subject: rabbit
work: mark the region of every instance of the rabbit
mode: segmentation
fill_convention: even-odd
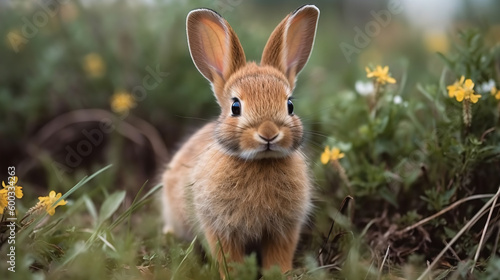
[[[301,230],[312,208],[312,184],[305,156],[301,149],[303,141],[303,127],[300,119],[295,113],[291,98],[297,76],[308,61],[314,42],[320,9],[312,5],[305,5],[286,16],[272,33],[263,51],[260,65],[254,62],[247,62],[239,39],[227,21],[211,9],[195,9],[187,15],[187,33],[189,50],[193,61],[200,73],[209,81],[221,111],[219,118],[205,125],[187,140],[170,161],[162,177],[163,185],[162,203],[164,222],[164,230],[189,241],[199,234],[203,236],[214,259],[221,265],[224,259],[228,262],[241,262],[252,248],[258,252],[261,267],[265,270],[277,264],[283,273],[292,269],[292,263]]]

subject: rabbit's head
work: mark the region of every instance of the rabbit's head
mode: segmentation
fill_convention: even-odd
[[[314,41],[319,11],[315,6],[306,5],[289,14],[273,31],[264,49],[260,65],[252,62],[247,63],[239,40],[227,21],[214,11],[207,9],[200,9],[190,12],[187,18],[187,30],[190,53],[197,68],[211,83],[216,98],[221,108],[221,114],[217,122],[214,133],[216,141],[224,152],[245,159],[277,158],[285,157],[300,147],[303,137],[302,121],[295,115],[291,98],[295,83],[296,77],[305,65],[310,55]]]

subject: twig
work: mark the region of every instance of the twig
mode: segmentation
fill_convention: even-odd
[[[495,196],[495,198],[489,212],[483,231],[481,237],[476,253],[474,258],[474,262],[470,272],[473,273],[475,266],[479,257],[480,252],[484,241],[485,235],[487,231],[490,220],[498,198],[498,196]]]
[[[334,264],[322,265],[324,266],[319,266],[313,269],[307,271],[307,273],[311,273],[319,270],[325,269],[336,268],[340,271],[341,270],[338,264],[336,263],[332,263]]]
[[[38,133],[36,139],[39,144],[43,143],[56,133],[65,127],[69,126],[76,123],[89,122],[101,122],[104,120],[112,120],[114,125],[117,118],[115,115],[108,111],[100,109],[82,109],[69,112],[61,115],[57,117],[44,126]],[[119,122],[117,129],[118,132],[132,141],[138,144],[142,144],[143,140],[141,134],[150,142],[154,152],[160,161],[165,160],[168,153],[158,132],[152,125],[143,120],[136,117],[129,116],[128,118],[133,122],[133,125],[123,120]]]
[[[487,134],[491,133],[491,132],[495,131],[496,128],[494,127],[491,128],[485,131],[482,135],[480,139],[480,142],[484,142],[484,140]]]
[[[497,223],[496,228],[497,226],[497,234],[495,240],[495,241],[492,252],[492,256],[494,256],[495,255],[497,250],[500,237],[500,223]]]
[[[324,250],[329,242],[330,237],[333,231],[334,226],[335,224],[335,220],[332,220],[332,224],[331,225],[327,236],[323,243],[323,244],[319,251],[318,256],[318,258],[321,262],[321,256]],[[343,213],[347,207],[348,207],[351,200],[353,200],[353,197],[349,196],[346,196],[343,200],[340,207],[340,213],[344,214]]]
[[[450,247],[450,250],[451,252],[457,260],[458,262],[462,262],[461,258],[458,255],[454,249]],[[448,245],[448,244],[444,239],[443,242],[447,247]]]
[[[435,214],[428,217],[416,223],[401,230],[396,232],[396,234],[400,234],[411,230],[422,225],[439,216],[451,210],[461,204],[467,201],[472,200],[478,199],[489,198],[493,196],[494,195],[488,194],[482,194],[478,195],[475,195],[468,197],[462,199],[457,201],[449,206],[441,210]]]
[[[417,279],[417,280],[421,280],[425,278],[430,272],[431,270],[441,258],[444,254],[461,236],[464,233],[474,224],[476,223],[483,214],[483,210],[484,212],[493,202],[493,201],[497,199],[500,194],[500,185],[495,195],[481,208],[467,224],[463,227],[440,253],[436,256],[434,260],[421,275]]]
[[[149,123],[139,118],[133,116],[129,116],[129,119],[134,126],[138,128],[149,141],[152,145],[153,149],[156,153],[156,156],[161,160],[166,160],[167,156],[168,156],[168,152],[160,135],[157,129]]]
[[[390,245],[388,245],[386,252],[380,267],[379,270],[378,280],[379,279],[381,279],[383,268],[388,256],[390,248]]]
[[[100,122],[106,120],[116,120],[116,116],[110,112],[102,109],[82,109],[78,110],[75,110],[58,116],[40,129],[35,138],[39,144],[44,142],[65,127],[76,123],[89,122]],[[134,127],[127,123],[122,121],[118,129],[119,133],[123,133],[131,140],[139,144],[142,142],[140,135],[135,135],[127,133],[131,130],[136,131]]]

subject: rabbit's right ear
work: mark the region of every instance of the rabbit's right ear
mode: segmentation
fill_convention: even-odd
[[[225,82],[232,74],[246,63],[245,55],[239,40],[229,24],[217,13],[209,9],[198,9],[190,12],[187,17],[187,34],[190,53],[193,60],[197,68],[202,74],[207,79],[212,83],[216,97],[219,99],[223,89]]]
[[[261,61],[261,65],[269,65],[276,68],[286,75],[292,88],[294,87],[296,77],[308,61],[311,52],[313,47],[320,10],[315,5],[304,5],[287,16],[275,29],[271,35],[264,49]]]

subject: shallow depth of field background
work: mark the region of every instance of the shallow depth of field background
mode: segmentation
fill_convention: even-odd
[[[5,261],[0,263],[2,279],[57,279],[69,276],[84,279],[126,279],[172,277],[187,279],[218,277],[217,271],[198,248],[191,252],[189,245],[161,234],[161,222],[157,202],[151,200],[119,220],[132,205],[140,189],[144,187],[139,197],[158,184],[163,167],[185,138],[201,126],[218,115],[219,110],[208,84],[191,61],[186,42],[185,17],[193,8],[208,7],[220,12],[237,33],[249,60],[258,60],[271,31],[289,13],[305,3],[316,4],[321,12],[315,44],[310,60],[298,78],[294,102],[297,115],[302,118],[307,134],[305,146],[316,186],[315,210],[299,247],[296,275],[302,279],[339,278],[376,279],[380,270],[387,277],[416,278],[488,199],[471,200],[406,233],[401,230],[463,198],[479,194],[495,194],[500,184],[500,151],[499,100],[480,88],[491,80],[499,87],[500,2],[491,0],[401,1],[200,1],[145,0],[141,1],[0,1],[0,180],[6,180],[8,166],[14,166],[25,196],[17,202],[18,215],[22,215],[51,190],[64,194],[85,176],[113,164],[69,196],[67,205],[59,207],[30,234],[21,235],[17,247],[17,273],[7,272]],[[471,264],[487,218],[480,219],[444,256],[434,270],[435,276],[484,278],[495,277],[500,271],[498,241],[500,218],[495,208],[477,263]],[[472,79],[481,98],[477,104],[472,104],[472,127],[465,128],[462,121],[462,104],[448,97],[446,87],[462,75]],[[375,114],[370,111],[368,97],[359,93],[370,83],[364,68],[389,65],[391,75],[397,82],[382,89]],[[326,145],[339,148],[346,155],[337,166],[320,164],[320,156]],[[125,113],[111,110],[112,96],[117,93],[131,93],[135,106]],[[108,197],[120,198],[111,214],[98,215]],[[347,210],[339,213],[341,202],[348,195],[354,197]],[[239,268],[250,276],[256,273],[249,259],[247,266]],[[325,242],[333,219],[336,223],[329,242]],[[390,4],[399,6],[397,14],[388,12]],[[7,244],[0,248],[2,261]]]

